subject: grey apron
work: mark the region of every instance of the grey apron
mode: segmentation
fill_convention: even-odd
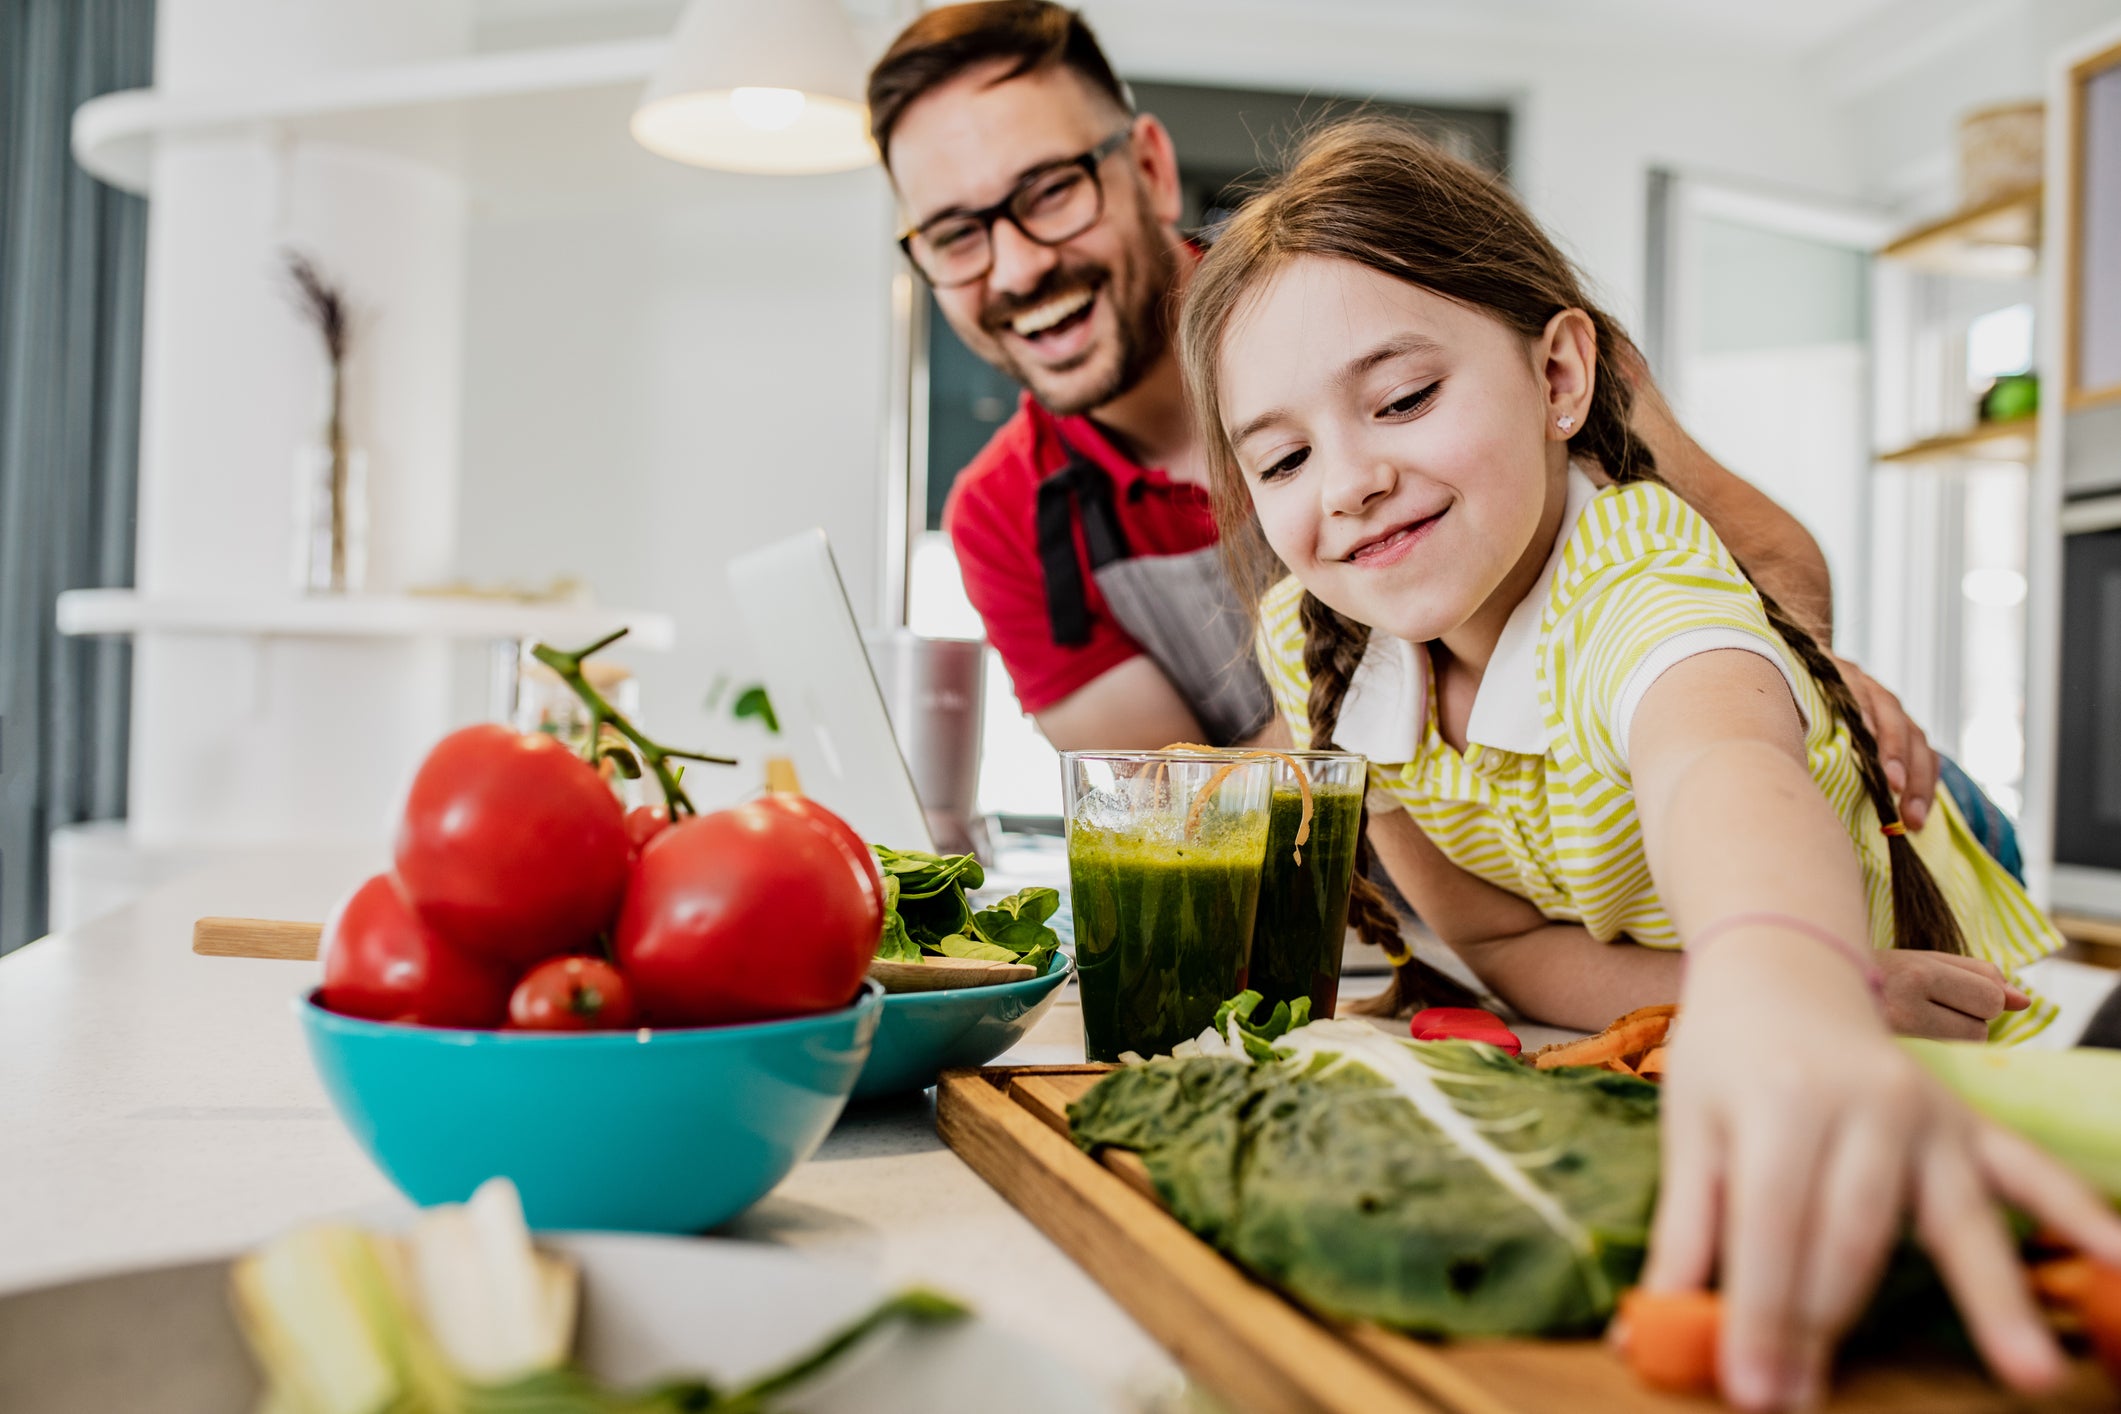
[[[1186,554],[1133,556],[1113,506],[1111,478],[1101,467],[1068,446],[1070,461],[1040,482],[1037,512],[1039,548],[1053,639],[1064,646],[1088,641],[1088,614],[1075,547],[1075,528],[1080,523],[1095,582],[1117,622],[1163,671],[1199,721],[1208,745],[1229,746],[1262,730],[1275,714],[1270,691],[1252,652],[1252,619],[1223,569],[1219,551],[1213,546]]]

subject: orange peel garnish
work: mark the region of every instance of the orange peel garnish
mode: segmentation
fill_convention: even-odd
[[[1301,813],[1298,829],[1293,841],[1293,861],[1300,866],[1302,862],[1302,847],[1308,840],[1313,814],[1313,796],[1308,774],[1294,755],[1273,750],[1219,748],[1193,743],[1172,743],[1160,749],[1167,752],[1229,757],[1228,762],[1213,775],[1196,798],[1188,814],[1185,833],[1189,839],[1197,833],[1201,816],[1215,791],[1233,771],[1248,760],[1273,759],[1287,766],[1296,778],[1301,796]]]

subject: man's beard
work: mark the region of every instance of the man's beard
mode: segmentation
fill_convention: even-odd
[[[981,316],[996,366],[1024,386],[1054,414],[1066,416],[1090,412],[1118,398],[1138,385],[1169,347],[1168,306],[1177,282],[1177,256],[1153,221],[1143,223],[1136,287],[1122,291],[1108,266],[1092,262],[1057,266],[1028,294],[991,302]],[[1115,330],[1110,351],[1093,348],[1091,358],[1110,357],[1110,367],[1086,385],[1071,378],[1082,366],[1059,373],[1018,362],[1007,343],[1009,322],[1016,314],[1080,289],[1088,289],[1111,305]]]

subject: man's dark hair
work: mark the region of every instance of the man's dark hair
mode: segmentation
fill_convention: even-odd
[[[1055,64],[1074,70],[1095,91],[1110,97],[1122,111],[1132,111],[1126,93],[1086,23],[1076,11],[1047,0],[984,0],[929,10],[902,31],[868,76],[867,97],[873,138],[888,167],[890,141],[895,125],[914,101],[973,67],[995,61],[1009,61],[1009,67],[997,76],[997,83]]]

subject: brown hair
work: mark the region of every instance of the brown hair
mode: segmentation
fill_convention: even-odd
[[[1253,604],[1282,570],[1264,544],[1221,415],[1218,365],[1223,335],[1249,295],[1283,264],[1300,254],[1345,259],[1488,313],[1530,340],[1564,309],[1582,310],[1594,325],[1597,353],[1593,394],[1582,425],[1568,441],[1572,455],[1595,460],[1614,483],[1660,482],[1652,455],[1630,427],[1633,393],[1617,359],[1627,340],[1619,325],[1589,299],[1577,272],[1497,178],[1445,154],[1402,123],[1361,116],[1323,129],[1302,145],[1292,164],[1232,218],[1193,276],[1181,317],[1180,356],[1211,472],[1211,491],[1233,577]],[[1327,748],[1350,679],[1367,643],[1368,629],[1304,593],[1301,603],[1313,749]],[[1881,822],[1898,822],[1898,813],[1872,736],[1833,658],[1763,591],[1759,594],[1769,620],[1810,673],[1849,733],[1864,788]],[[1896,947],[1964,953],[1964,936],[1944,897],[1908,837],[1888,836]],[[1364,927],[1363,937],[1402,954],[1396,934],[1388,941]]]
[[[1076,11],[1047,0],[985,0],[930,10],[908,25],[874,67],[868,77],[867,96],[872,137],[888,168],[890,138],[905,110],[920,97],[974,67],[996,61],[1010,62],[996,82],[1012,79],[1050,65],[1060,65],[1077,73],[1093,91],[1111,99],[1122,113],[1131,113],[1132,105],[1090,29]]]

